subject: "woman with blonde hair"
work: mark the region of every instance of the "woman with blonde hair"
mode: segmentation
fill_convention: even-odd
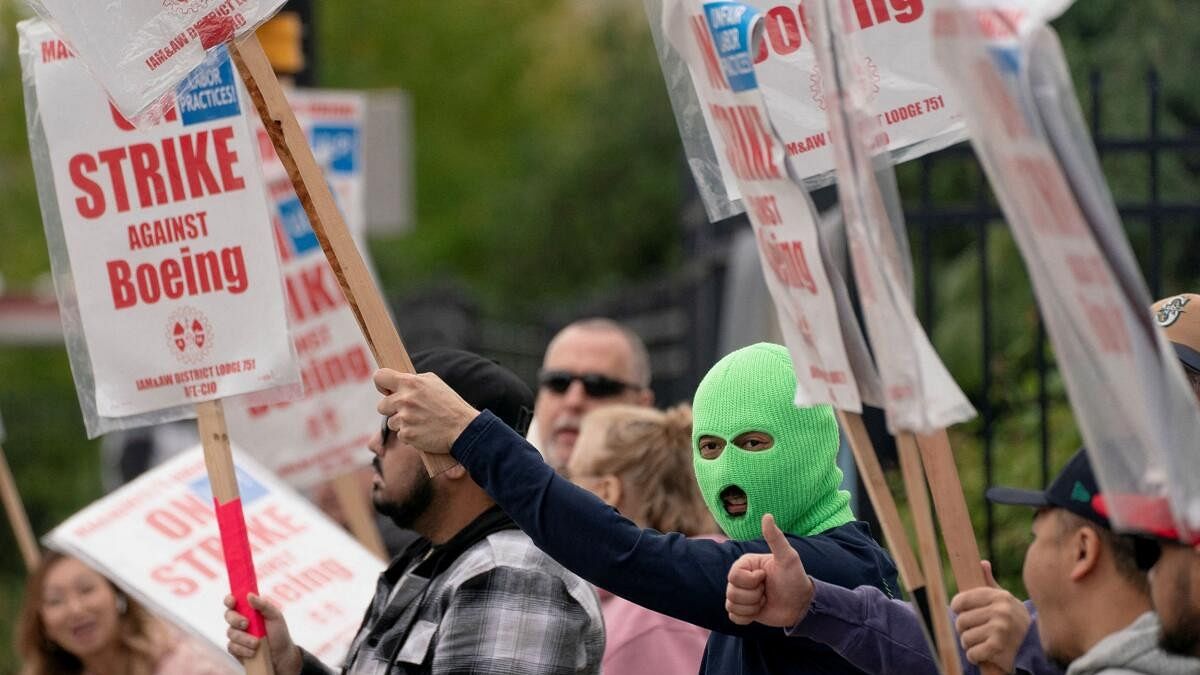
[[[712,538],[719,531],[705,504],[694,475],[691,441],[692,415],[690,406],[683,404],[664,411],[632,405],[610,405],[593,410],[583,418],[579,436],[566,471],[571,481],[590,491],[643,528]],[[606,631],[606,645],[602,668],[606,674],[643,673],[693,675],[698,672],[709,631],[647,609],[598,588]]]
[[[23,662],[21,675],[230,675],[235,672],[231,666],[204,651],[200,646],[148,612],[141,604],[119,590],[105,577],[76,558],[48,551],[27,580],[23,607],[18,621],[16,648]]]

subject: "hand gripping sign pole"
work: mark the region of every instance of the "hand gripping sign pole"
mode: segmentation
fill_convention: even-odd
[[[844,323],[835,305],[844,294],[826,273],[813,207],[806,193],[787,176],[781,143],[771,129],[751,68],[737,69],[737,46],[746,43],[749,13],[737,3],[701,3],[670,2],[663,15],[664,34],[695,70],[698,98],[717,122],[714,143],[729,157],[758,242],[767,284],[780,317],[780,326],[793,360],[797,379],[796,405],[832,404],[838,410],[888,542],[895,555],[898,571],[924,617],[931,614],[924,587],[928,580],[918,566],[870,442],[862,426],[859,387],[868,382],[861,358],[851,358],[847,352],[856,351],[843,340],[858,331],[856,324]],[[720,33],[718,44],[736,47],[719,59],[713,40]]]
[[[380,366],[408,373],[415,371],[380,293],[362,259],[316,161],[303,130],[298,123],[258,38],[251,33],[229,44],[230,52],[279,157],[285,167],[312,226],[370,347]],[[422,459],[431,475],[436,475],[456,464],[449,455],[423,455]]]
[[[27,570],[32,571],[37,566],[40,556],[37,542],[29,522],[27,514],[14,480],[2,446],[5,439],[5,431],[2,419],[0,419],[0,496]]]

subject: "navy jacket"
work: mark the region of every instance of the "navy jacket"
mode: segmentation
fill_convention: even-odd
[[[557,475],[529,443],[486,410],[465,429],[452,447],[452,455],[544,552],[589,582],[639,605],[711,630],[700,672],[718,675],[780,674],[789,673],[814,675],[862,673],[826,646],[803,638],[785,636],[782,630],[758,625],[740,626],[729,621],[724,605],[728,570],[742,554],[770,552],[764,540],[718,542],[643,529],[588,492]],[[897,588],[895,567],[887,553],[871,538],[865,523],[853,522],[810,537],[787,536],[813,577],[850,589],[869,584],[892,596]]]

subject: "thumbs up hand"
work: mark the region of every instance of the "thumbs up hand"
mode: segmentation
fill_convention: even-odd
[[[729,571],[726,598],[726,609],[732,622],[741,626],[756,622],[769,626],[792,627],[806,615],[813,598],[814,586],[804,567],[799,555],[776,525],[772,515],[765,514],[762,521],[762,532],[771,552],[767,554],[746,554],[736,561]]]
[[[1032,622],[1030,613],[1022,602],[998,585],[993,576],[990,563],[983,560],[982,565],[987,585],[960,592],[952,599],[951,608],[957,615],[956,626],[967,659],[972,663],[978,665],[988,664],[995,665],[1004,672],[1012,672],[1018,650]]]

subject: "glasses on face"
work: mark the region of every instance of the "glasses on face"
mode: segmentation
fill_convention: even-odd
[[[629,389],[640,389],[641,387],[597,373],[575,373],[559,370],[549,370],[540,372],[538,379],[539,386],[558,394],[563,394],[568,390],[573,382],[577,380],[582,383],[585,393],[592,398],[607,398],[619,395]]]
[[[1139,536],[1133,537],[1134,551],[1134,555],[1137,566],[1142,572],[1149,572],[1155,565],[1161,557],[1163,544],[1158,540]]]

